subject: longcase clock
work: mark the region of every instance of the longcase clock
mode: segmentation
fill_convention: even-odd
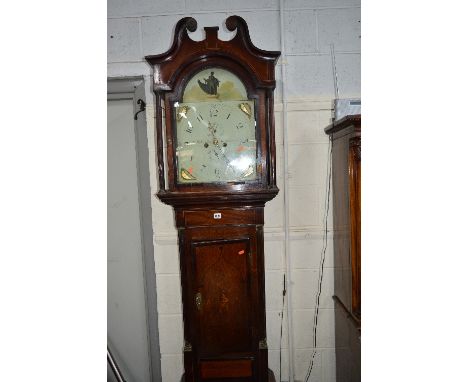
[[[275,68],[280,52],[260,50],[252,44],[245,21],[240,16],[231,16],[226,21],[227,30],[236,31],[235,37],[228,41],[218,40],[218,27],[205,27],[205,40],[193,41],[187,34],[196,30],[197,24],[193,18],[183,18],[177,23],[171,48],[165,53],[145,57],[153,69],[155,98],[156,137],[159,189],[157,196],[161,201],[174,207],[179,244],[182,290],[184,329],[184,373],[182,377],[186,382],[199,381],[262,381],[274,381],[273,373],[268,369],[268,348],[266,335],[263,231],[265,203],[277,195],[278,189],[276,185],[273,93],[275,86]]]

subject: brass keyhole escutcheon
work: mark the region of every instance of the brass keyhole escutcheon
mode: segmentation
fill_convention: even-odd
[[[202,296],[201,292],[197,292],[199,293],[196,293],[195,298],[195,302],[196,306],[199,311],[201,310],[202,300]]]

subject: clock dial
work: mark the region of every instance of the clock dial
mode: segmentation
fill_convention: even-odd
[[[182,183],[249,181],[256,179],[257,174],[256,167],[257,160],[254,109],[254,102],[246,100],[240,101],[190,102],[177,104],[176,108],[177,142],[176,153],[177,159],[178,181]]]
[[[197,73],[189,80],[183,94],[182,101],[174,104],[176,131],[177,182],[182,183],[239,182],[256,180],[257,176],[257,152],[255,110],[255,105],[253,101],[248,99],[246,88],[238,77],[229,71],[219,68],[208,68]]]

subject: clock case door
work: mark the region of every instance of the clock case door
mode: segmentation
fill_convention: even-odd
[[[180,260],[183,290],[184,328],[184,338],[190,346],[184,351],[185,373],[185,381],[268,381],[266,334],[263,243],[263,214],[263,208],[247,208],[245,209],[223,209],[202,211],[188,211],[184,209],[178,211]],[[216,211],[220,211],[223,217],[219,223],[209,218]],[[200,220],[200,215],[207,218]]]
[[[212,183],[246,184],[259,181],[261,175],[257,171],[257,164],[261,164],[262,155],[257,144],[260,140],[259,131],[256,127],[258,105],[256,98],[249,98],[244,85],[237,76],[223,68],[217,67],[209,67],[198,72],[184,85],[182,102],[176,102],[173,106],[172,124],[175,128],[173,141],[176,148],[175,163],[173,167],[177,169],[176,174],[176,182],[181,185],[191,186],[195,184]]]
[[[265,91],[256,89],[251,77],[244,67],[237,63],[225,58],[215,57],[197,61],[185,68],[180,74],[179,80],[175,84],[175,91],[166,94],[164,104],[164,108],[168,111],[166,115],[166,128],[165,132],[168,142],[172,142],[167,148],[168,175],[169,187],[169,191],[176,191],[180,192],[189,191],[194,192],[201,191],[205,192],[225,190],[230,192],[234,189],[246,192],[250,190],[254,190],[268,187],[266,155],[265,154],[268,149],[265,138],[268,134],[265,121],[265,108],[260,106],[266,103]],[[205,70],[215,70],[220,69],[228,70],[239,78],[247,89],[247,99],[253,101],[255,106],[253,116],[256,122],[256,128],[257,156],[256,165],[257,177],[255,181],[251,181],[195,183],[179,183],[177,173],[177,157],[176,153],[177,137],[176,107],[174,105],[178,103],[183,103],[183,94],[189,81],[198,73]]]

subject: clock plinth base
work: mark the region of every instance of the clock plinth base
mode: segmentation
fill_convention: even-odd
[[[276,380],[274,374],[271,369],[268,369],[268,381],[266,382],[276,382]],[[245,382],[246,380],[245,378],[239,379],[235,379],[229,378],[229,382],[237,382],[237,381],[241,382]],[[184,373],[181,378],[181,382],[185,382],[185,373]],[[210,381],[216,382],[218,381],[214,380],[214,379]],[[225,381],[225,380],[226,379],[222,380]],[[279,382],[281,382],[280,380]]]

